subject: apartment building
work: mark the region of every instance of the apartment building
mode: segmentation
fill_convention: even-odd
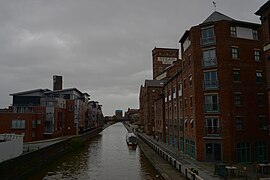
[[[263,47],[264,57],[262,58],[265,62],[266,74],[266,82],[267,88],[268,102],[270,102],[270,1],[267,1],[264,5],[260,7],[260,8],[255,14],[259,16],[260,16],[261,23],[262,27],[262,32],[263,38],[262,36],[263,42]],[[267,129],[268,127],[268,131],[270,131],[270,124],[268,124]],[[267,111],[270,113],[270,110]]]
[[[265,125],[269,123],[268,112],[268,105],[266,88],[266,78],[265,63],[262,57],[263,53],[262,48],[262,32],[259,24],[250,23],[236,20],[215,11],[203,23],[192,27],[180,38],[182,57],[183,109],[184,127],[184,145],[185,153],[191,157],[200,161],[231,162],[245,163],[255,161],[264,161],[268,160],[269,153],[268,148],[268,134],[265,130]]]
[[[11,94],[13,103],[9,108],[0,111],[0,133],[7,133],[24,134],[24,142],[47,139],[67,135],[74,135],[83,133],[103,123],[100,119],[94,123],[92,121],[89,117],[93,111],[89,111],[89,105],[90,95],[87,93],[83,93],[75,88],[62,89],[62,77],[56,76],[54,79],[55,90],[52,91],[48,89],[37,89],[15,93]],[[98,112],[97,113],[99,118],[103,119],[101,105],[95,103]]]

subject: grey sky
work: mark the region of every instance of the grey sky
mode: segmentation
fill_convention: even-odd
[[[64,88],[75,87],[82,91],[90,94],[92,100],[96,100],[103,104],[103,111],[105,115],[113,115],[115,109],[138,108],[138,98],[140,85],[144,83],[144,79],[152,79],[151,62],[151,52],[154,47],[163,47],[178,48],[178,42],[185,30],[204,21],[214,10],[212,0],[0,0],[0,7],[0,96],[0,107],[7,107],[12,103],[9,94],[16,92],[40,88],[47,88],[52,89],[52,78],[53,74],[62,75],[64,79]],[[216,0],[217,11],[238,20],[260,23],[259,17],[254,14],[267,0]]]

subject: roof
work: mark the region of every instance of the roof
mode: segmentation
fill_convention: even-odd
[[[240,25],[244,27],[256,26],[259,27],[260,25],[260,24],[248,22],[236,20],[221,13],[216,11],[214,11],[201,25],[207,24],[223,20],[231,21],[232,22]]]
[[[87,94],[88,93],[83,93],[76,88],[68,88],[66,89],[58,90],[47,92],[44,94],[49,94],[58,93],[70,91],[77,91],[81,96],[82,94],[82,96]]]
[[[215,11],[202,23],[216,22],[216,21],[225,20],[232,21],[235,19],[232,19],[232,18],[225,15],[217,11]]]
[[[149,86],[156,87],[163,87],[163,86],[165,82],[166,81],[158,80],[145,80],[145,87]]]
[[[49,92],[52,90],[46,89],[33,89],[35,90],[30,90],[14,93],[10,94],[10,96],[15,96],[29,94],[38,92],[42,93]]]
[[[268,9],[269,9],[270,5],[270,0],[268,0],[266,3],[261,6],[257,12],[255,12],[256,15],[260,15],[261,16],[264,11]]]

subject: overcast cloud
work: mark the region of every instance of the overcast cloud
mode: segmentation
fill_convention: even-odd
[[[152,65],[151,52],[154,47],[160,47],[179,48],[178,42],[183,33],[192,26],[202,23],[214,10],[212,0],[0,0],[0,7],[0,96],[0,107],[7,107],[12,103],[9,94],[22,91],[40,88],[47,88],[52,89],[52,76],[55,74],[63,76],[64,88],[76,87],[83,92],[87,92],[91,95],[91,99],[99,101],[103,106],[104,115],[113,115],[116,109],[138,108],[139,89],[144,80],[152,78]],[[267,0],[216,0],[217,11],[238,20],[260,23],[259,17],[254,14]]]

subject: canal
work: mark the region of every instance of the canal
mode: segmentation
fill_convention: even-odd
[[[117,123],[107,128],[96,137],[92,138],[83,148],[76,152],[71,153],[57,161],[31,177],[30,179],[44,179],[48,180],[55,179],[77,179],[106,180],[137,180],[141,179],[145,180],[162,179],[158,173],[148,161],[141,152],[139,146],[135,149],[129,149],[126,143],[125,138],[127,131],[122,123]]]

